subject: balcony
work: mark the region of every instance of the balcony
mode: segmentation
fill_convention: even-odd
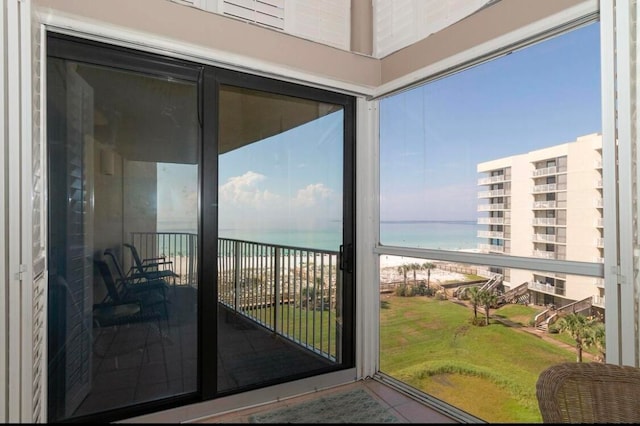
[[[537,185],[533,186],[532,191],[534,193],[539,193],[554,192],[558,190],[559,190],[559,188],[558,184],[554,183],[549,183],[551,184],[545,184]]]
[[[308,349],[329,359],[335,359],[334,344],[329,342],[332,334],[324,335],[319,324],[304,324],[299,327],[317,334],[318,338],[312,343],[300,334],[300,330],[290,329],[287,324],[282,324],[282,318],[292,315],[299,317],[299,313],[281,311],[288,307],[296,306],[306,313],[316,310],[326,312],[328,323],[336,323],[335,310],[340,301],[338,290],[341,280],[341,274],[337,264],[338,252],[308,249],[220,238],[218,242],[218,302],[227,308]],[[162,255],[174,264],[174,270],[178,275],[175,286],[196,286],[195,273],[197,266],[197,235],[188,233],[132,233],[132,241],[143,257],[155,257]]]
[[[342,321],[339,314],[342,302],[341,292],[342,274],[338,264],[338,252],[316,250],[219,238],[218,276],[217,333],[222,345],[218,346],[218,390],[226,391],[270,383],[294,376],[303,377],[322,371],[331,371],[340,365]],[[190,392],[196,390],[197,332],[197,299],[202,294],[198,289],[197,268],[198,239],[193,233],[138,233],[133,234],[130,241],[144,258],[164,256],[178,276],[167,293],[169,299],[167,320],[152,324],[157,328],[141,323],[115,328],[103,328],[95,332],[92,363],[96,366],[95,382],[101,383],[100,392],[90,392],[78,409],[77,414],[90,413],[95,404],[104,404],[104,392],[115,393],[123,388],[121,381],[113,380],[113,368],[99,368],[109,361],[119,363],[121,369],[131,372],[131,395],[120,395],[120,403],[142,403],[148,398],[164,397],[167,392]],[[148,335],[149,339],[156,336],[159,340],[146,348],[154,362],[133,364],[134,356],[126,358],[114,342],[132,342],[147,328],[162,332]],[[143,387],[136,379],[144,376],[158,385],[153,388],[156,393],[132,391]],[[127,267],[131,259],[124,258],[122,263]],[[183,377],[179,384],[175,377]]]
[[[533,204],[533,209],[553,209],[557,207],[557,204],[555,200],[550,200],[546,201],[535,201]]]
[[[495,183],[503,182],[507,181],[504,175],[496,175],[498,176],[493,176],[481,178],[478,179],[478,185],[487,185]]]
[[[557,257],[557,253],[553,251],[534,250],[532,253],[532,256],[537,258],[548,259],[556,259]]]
[[[548,242],[552,242],[552,243],[556,242],[557,238],[558,237],[554,234],[534,234],[533,237],[533,241],[536,242],[541,242],[543,243]]]
[[[539,177],[544,176],[553,175],[558,173],[557,169],[558,170],[556,166],[552,166],[550,167],[540,168],[533,170],[532,176],[535,177]]]
[[[549,294],[564,296],[565,292],[564,289],[558,287],[550,284],[536,281],[529,282],[528,287],[531,291],[532,290]]]
[[[504,210],[505,208],[505,204],[503,203],[494,203],[492,204],[482,204],[478,205],[478,211],[485,211]]]
[[[482,218],[478,218],[477,223],[477,224],[484,225],[508,225],[510,222],[510,220],[503,217],[484,217]]]
[[[595,241],[595,243],[596,247],[600,248],[604,248],[604,238],[597,238]]]
[[[510,195],[510,191],[505,189],[496,189],[494,190],[482,191],[478,193],[478,198],[487,198],[500,197]]]
[[[593,297],[592,295],[592,305],[605,309],[605,296],[594,295]]]
[[[532,225],[537,226],[553,226],[557,224],[557,219],[555,218],[548,218],[545,217],[541,218],[536,218],[532,219]]]
[[[478,248],[481,252],[486,253],[490,252],[495,253],[504,253],[504,246],[499,245],[483,244],[478,244]]]
[[[477,237],[480,238],[493,238],[504,239],[504,232],[498,231],[478,231],[477,233]]]

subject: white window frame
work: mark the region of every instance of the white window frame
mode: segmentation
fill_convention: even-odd
[[[630,13],[632,9],[629,1],[603,0],[599,2],[587,1],[540,21],[419,70],[379,88],[372,100],[372,108],[377,109],[377,103],[383,98],[503,55],[518,48],[537,42],[598,17],[601,29],[601,66],[603,125],[603,181],[605,188],[614,188],[605,192],[604,206],[605,236],[605,264],[568,261],[542,260],[533,258],[400,247],[387,247],[380,244],[380,207],[378,202],[373,213],[375,217],[374,230],[377,236],[373,249],[374,255],[391,255],[513,268],[556,272],[604,278],[606,301],[606,332],[607,362],[617,364],[638,365],[638,319],[635,310],[638,298],[634,276],[634,262],[640,254],[640,247],[634,247],[633,205],[638,198],[632,187],[634,166],[631,148],[632,117],[631,104],[632,85],[629,60],[634,55],[630,47],[632,27]],[[358,181],[380,181],[379,156],[377,150],[369,150],[370,161],[375,163],[373,172],[367,176],[358,176]],[[364,296],[370,299],[362,304],[375,307],[379,319],[379,296],[373,287]],[[366,372],[379,371],[379,353],[364,359]],[[376,258],[361,267],[377,271],[372,287],[379,284],[379,262]],[[616,114],[618,118],[619,159],[616,159]],[[619,165],[620,184],[616,191],[616,160]],[[378,329],[365,331],[374,335],[378,339]],[[374,135],[379,145],[379,132]],[[614,76],[614,57],[617,71]],[[614,29],[614,15],[618,26]],[[617,96],[617,114],[615,108]]]

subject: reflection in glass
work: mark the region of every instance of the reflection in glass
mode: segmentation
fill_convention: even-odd
[[[196,391],[197,315],[197,222],[196,211],[199,127],[197,120],[197,89],[195,84],[58,59],[48,58],[49,230],[49,421],[59,421]]]
[[[218,392],[233,391],[305,376],[339,366],[341,362],[342,312],[342,275],[338,262],[343,229],[343,193],[344,112],[341,106],[224,85],[220,89],[219,168],[218,350]]]

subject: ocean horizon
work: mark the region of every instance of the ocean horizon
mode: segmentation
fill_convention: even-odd
[[[477,248],[478,240],[477,236],[478,226],[476,221],[462,220],[412,220],[408,221],[381,221],[380,235],[382,245],[449,250],[469,250]],[[268,244],[336,251],[342,242],[340,224],[336,222],[330,222],[324,228],[318,229],[243,229],[221,228],[218,237],[258,242]],[[184,224],[166,222],[158,225],[159,232],[185,232],[193,233],[197,232]]]

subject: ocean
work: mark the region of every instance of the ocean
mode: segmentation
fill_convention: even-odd
[[[382,245],[451,250],[475,249],[479,241],[477,237],[478,226],[475,221],[383,221],[381,225],[381,241]],[[220,237],[304,248],[312,248],[322,250],[338,250],[341,243],[341,231],[339,222],[328,223],[325,228],[312,230],[278,229],[235,229],[221,228],[219,232]],[[159,232],[165,232],[174,231],[185,232],[184,227],[173,227],[159,226]]]

